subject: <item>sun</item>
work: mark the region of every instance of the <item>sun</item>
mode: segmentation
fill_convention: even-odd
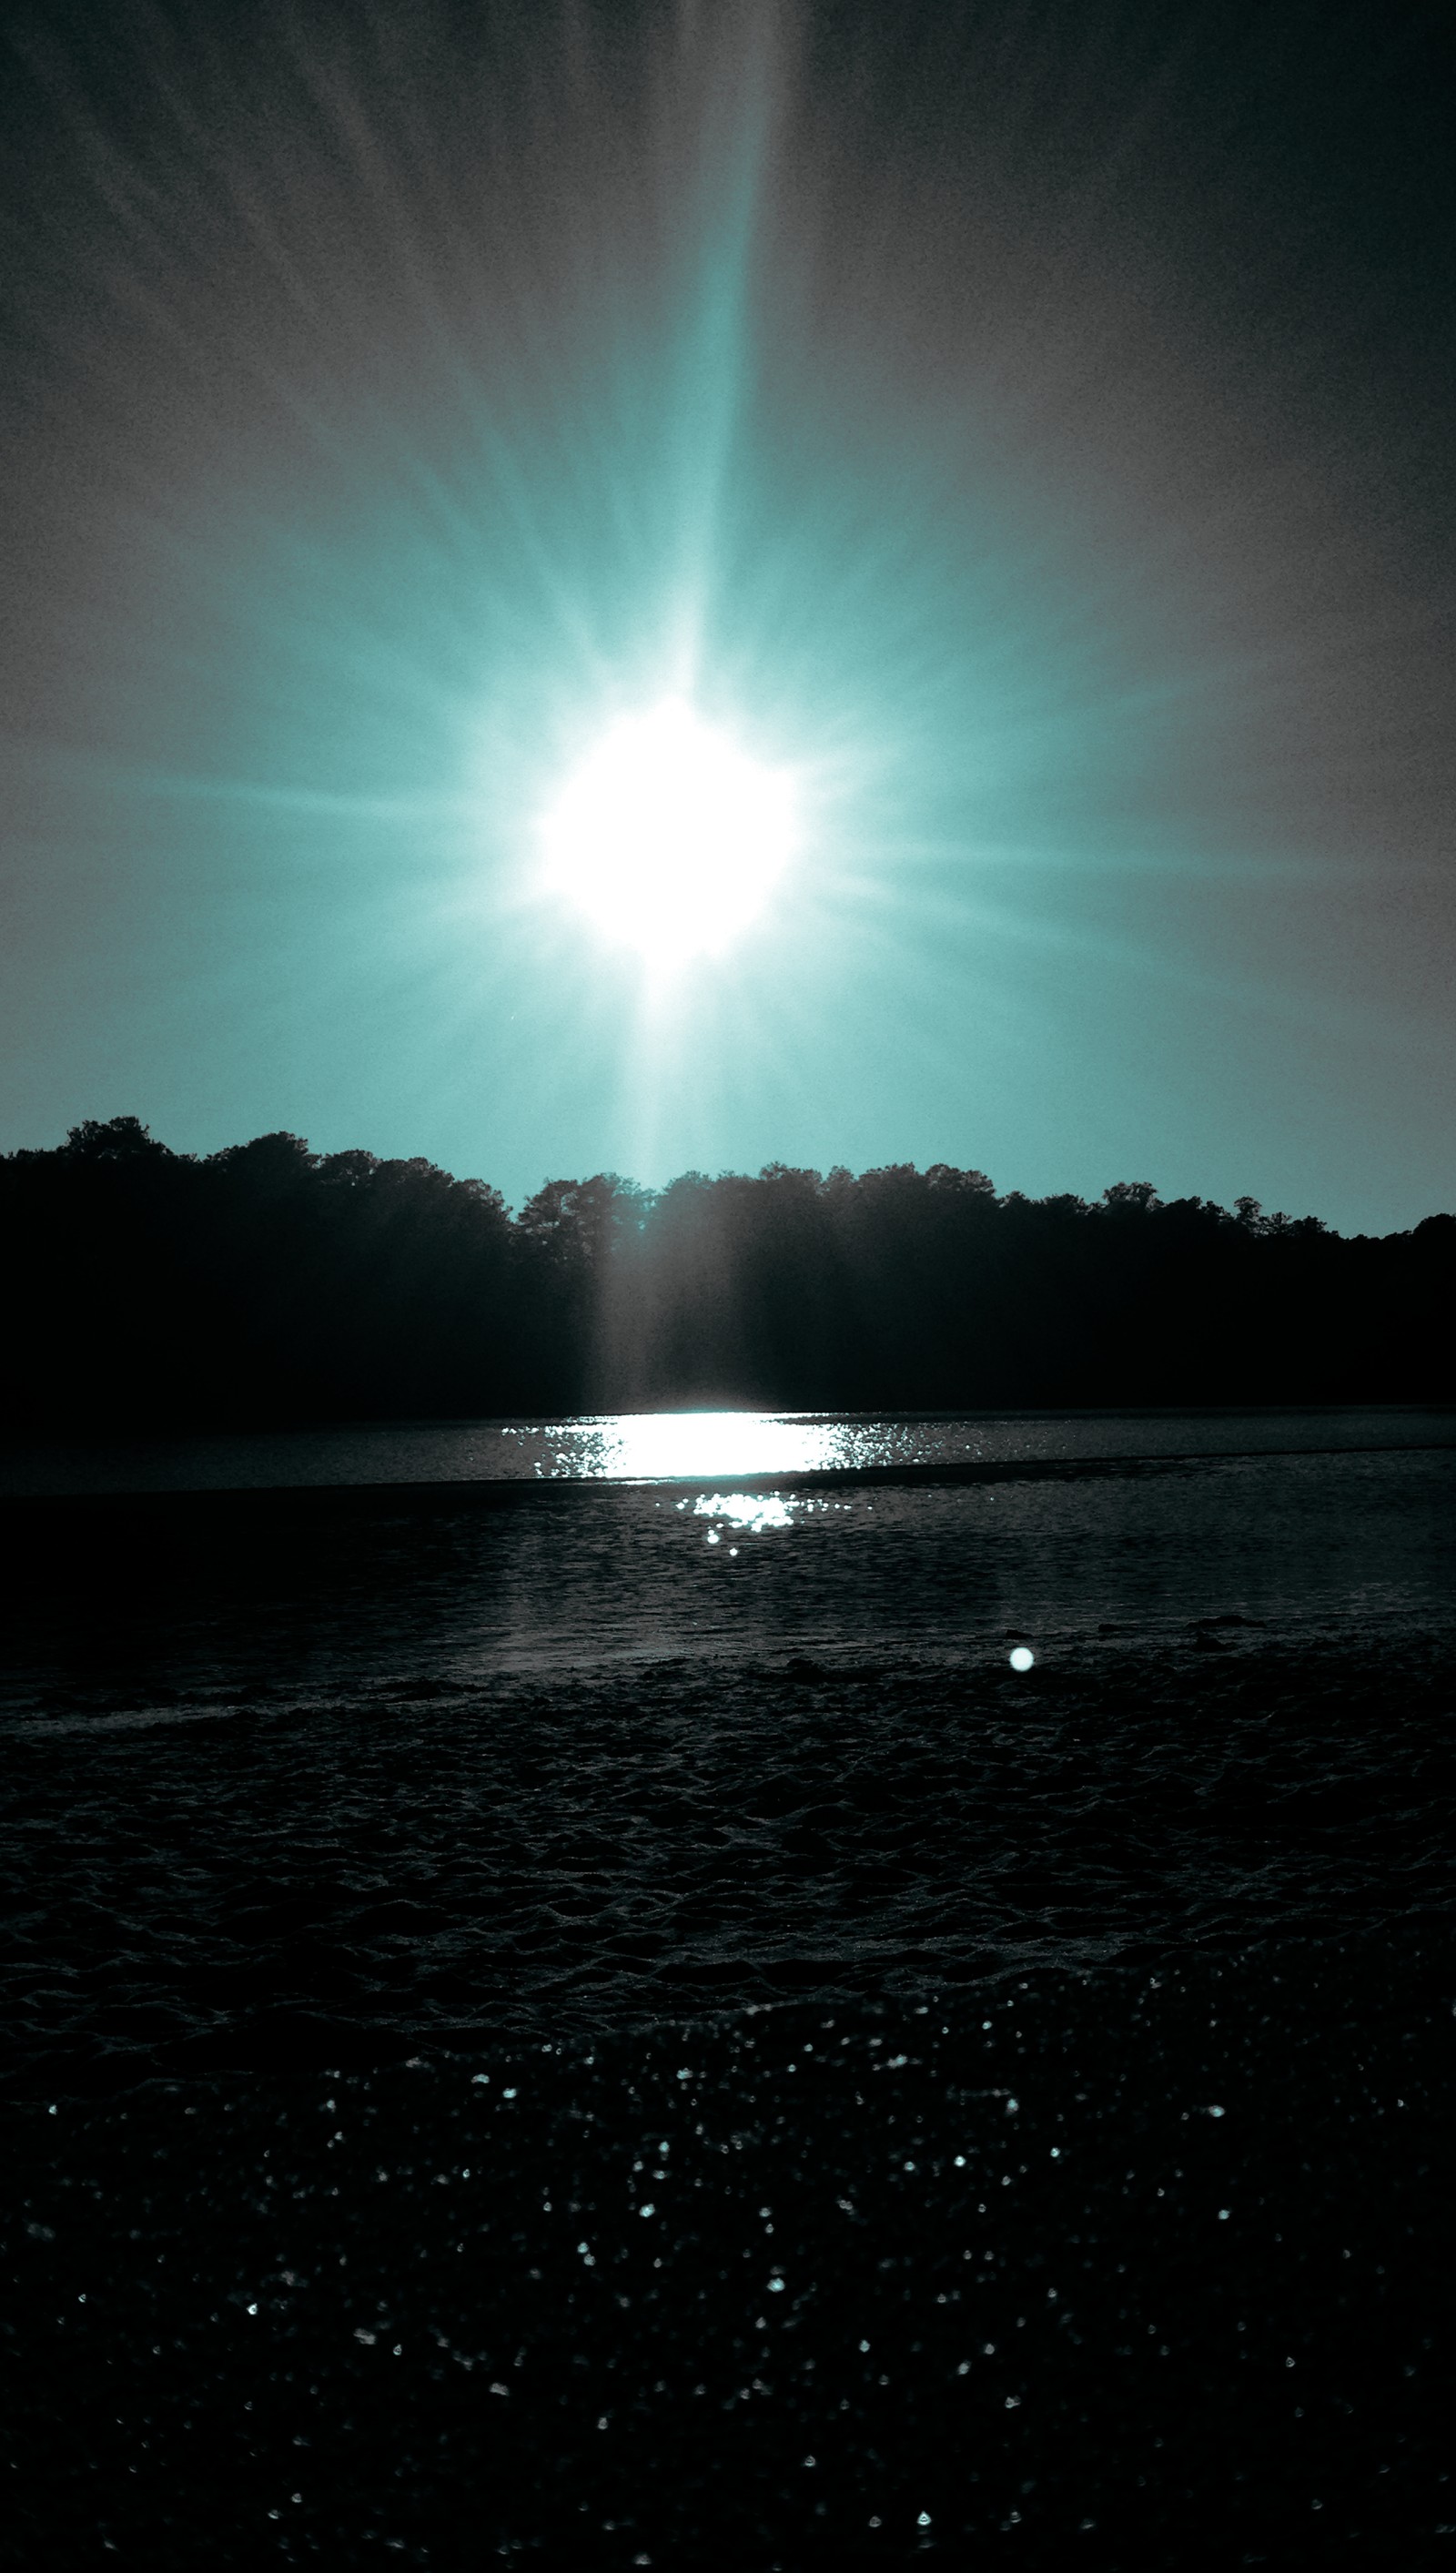
[[[610,940],[633,948],[659,970],[726,949],[760,913],[798,845],[799,827],[795,781],[789,771],[760,763],[678,697],[617,721],[588,753],[545,816],[541,827],[547,885],[588,917]]]

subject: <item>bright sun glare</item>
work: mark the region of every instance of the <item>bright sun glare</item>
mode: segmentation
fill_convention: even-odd
[[[615,941],[630,945],[658,969],[725,948],[759,914],[797,844],[798,824],[794,783],[788,772],[758,763],[679,698],[616,722],[591,751],[547,813],[542,827],[548,883]]]

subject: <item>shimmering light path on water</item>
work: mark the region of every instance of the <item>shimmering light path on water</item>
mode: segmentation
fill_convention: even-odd
[[[0,1494],[291,1488],[328,1485],[564,1480],[685,1483],[972,1466],[1145,1457],[1203,1457],[1413,1449],[1456,1445],[1456,1409],[1446,1406],[1266,1410],[860,1414],[726,1409],[645,1412],[535,1420],[449,1420],[358,1422],[267,1432],[126,1439],[16,1440],[0,1449]]]

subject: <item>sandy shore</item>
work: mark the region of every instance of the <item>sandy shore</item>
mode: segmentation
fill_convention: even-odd
[[[1014,1673],[1002,1648],[963,1668],[914,1661],[650,1666],[460,1683],[407,1673],[333,1691],[174,1692],[149,1702],[57,1701],[1,1744],[15,1928],[0,1980],[12,2091],[79,2094],[165,2076],[339,2061],[367,2066],[431,2046],[613,2034],[659,2020],[805,1998],[826,2008],[986,1985],[1037,1966],[1072,1968],[1437,1924],[1449,1917],[1456,1662],[1436,1637],[1288,1644],[1237,1618],[1203,1623],[1156,1649],[1112,1635]]]
[[[1379,1938],[1074,1977],[1049,1971],[941,2003],[782,2010],[351,2073],[335,2068],[160,2086],[107,2103],[10,2110],[9,2301],[12,2562],[540,2564],[564,2567],[966,2562],[968,2545],[1042,2567],[1440,2563],[1452,2531],[1449,2126],[1451,1954]]]
[[[838,1585],[802,1610],[844,1640],[507,1668],[464,1641],[486,1540],[447,1525],[293,1560],[284,1541],[235,1583],[65,1567],[38,1595],[0,1739],[13,1930],[4,1967],[8,2558],[23,2567],[280,2563],[753,2568],[975,2560],[982,2547],[1039,2568],[1443,2563],[1453,2540],[1450,2148],[1456,1668],[1448,1625],[1365,1612],[1292,1631],[1257,1608],[1161,1594],[1160,1623],[1057,1628],[1030,1674],[1012,1672],[1004,1626],[918,1653],[854,1610],[856,1563],[892,1598],[898,1534],[820,1553]],[[782,1634],[812,1550],[754,1558]],[[904,1559],[953,1567],[962,1520]],[[598,1588],[622,1512],[592,1518]],[[1097,1537],[1107,1564],[1139,1522],[1122,1513]],[[1054,1522],[1076,1564],[1082,1521]]]

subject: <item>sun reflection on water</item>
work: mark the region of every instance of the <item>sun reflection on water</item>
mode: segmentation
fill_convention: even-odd
[[[693,1504],[694,1515],[713,1519],[759,1535],[771,1528],[787,1528],[792,1524],[791,1505],[778,1493],[715,1492],[699,1497]]]
[[[705,1410],[696,1412],[625,1415],[572,1425],[571,1452],[553,1470],[633,1481],[690,1481],[804,1473],[845,1464],[846,1436],[843,1422],[736,1410]],[[750,1495],[733,1496],[747,1507]]]

